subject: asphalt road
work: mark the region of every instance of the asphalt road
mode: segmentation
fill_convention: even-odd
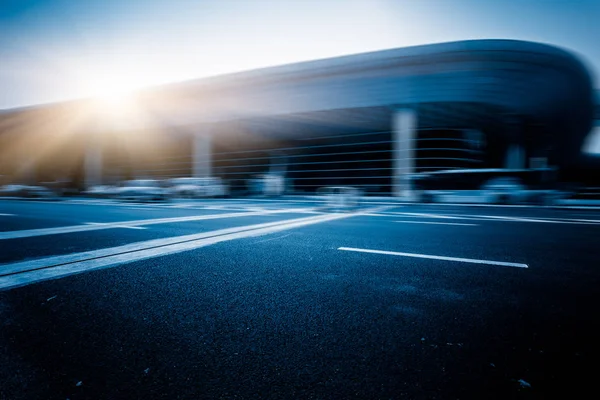
[[[592,210],[371,203],[346,212],[324,208],[318,201],[213,200],[159,204],[116,203],[109,201],[0,201],[0,399],[356,399],[527,399],[599,397],[596,381],[599,346],[600,271],[599,264],[600,213]]]

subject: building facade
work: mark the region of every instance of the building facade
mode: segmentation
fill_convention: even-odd
[[[564,178],[586,166],[581,149],[594,121],[594,94],[590,74],[579,60],[568,52],[548,45],[510,40],[475,40],[395,49],[281,66],[155,88],[137,93],[134,102],[109,111],[88,100],[17,110],[5,110],[0,116],[1,174],[11,181],[39,181],[65,179],[80,187],[138,177],[219,176],[233,188],[243,191],[249,178],[263,173],[284,176],[293,192],[310,192],[327,185],[353,185],[374,193],[410,196],[412,174],[445,169],[557,167]]]

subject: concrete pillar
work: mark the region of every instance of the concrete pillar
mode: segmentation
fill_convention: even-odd
[[[413,187],[410,175],[415,173],[416,160],[415,159],[415,154],[417,126],[417,116],[416,111],[409,109],[396,110],[392,118],[392,195],[397,196],[401,196],[410,199],[413,197]]]
[[[519,143],[513,143],[508,145],[505,158],[505,168],[510,169],[523,169],[526,167],[525,162],[526,162],[525,155],[525,150],[523,145]]]
[[[102,184],[102,148],[99,133],[91,133],[87,138],[85,146],[84,163],[84,175],[85,187],[88,188],[91,186]]]
[[[211,136],[203,136],[195,135],[192,139],[192,177],[212,177],[212,163],[211,140]]]
[[[508,143],[506,148],[504,160],[504,168],[511,169],[522,169],[526,168],[526,164],[525,135],[523,120],[518,114],[508,114],[504,116],[507,132],[507,139]]]
[[[36,164],[32,157],[31,153],[25,157],[18,169],[15,182],[21,184],[34,185],[37,183]]]

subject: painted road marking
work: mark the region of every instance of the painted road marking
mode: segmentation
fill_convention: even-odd
[[[427,224],[444,225],[465,226],[479,226],[478,224],[464,223],[459,223],[441,222],[421,221],[393,221],[397,223],[419,224]]]
[[[182,203],[180,204],[174,204],[165,206],[165,207],[172,208],[187,208],[195,206],[195,204],[189,203]]]
[[[141,226],[145,225],[195,221],[228,218],[233,218],[283,213],[295,213],[296,211],[292,209],[286,209],[282,210],[273,210],[257,212],[245,212],[221,214],[215,214],[195,216],[135,220],[131,221],[122,221],[100,225],[75,225],[62,227],[12,231],[0,232],[0,240],[41,236],[59,234],[109,229],[116,227],[129,226]],[[299,209],[309,211],[312,209]]]
[[[565,224],[578,224],[591,225],[595,225],[598,223],[584,222],[580,222],[582,221],[564,219],[561,221],[550,219],[535,218],[525,217],[518,217],[498,216],[482,215],[478,217],[499,220],[511,221],[520,222],[546,223]]]
[[[542,223],[567,224],[592,225],[596,225],[600,224],[600,220],[580,219],[556,218],[525,217],[519,216],[504,216],[457,214],[442,214],[420,213],[398,212],[385,212],[383,213],[375,213],[365,214],[366,216],[389,217],[396,217],[400,216],[416,218],[448,219],[465,220],[496,222],[519,222]]]
[[[464,218],[453,216],[441,214],[421,213],[399,212],[393,212],[389,214],[401,215],[411,217],[422,217],[429,218],[448,219],[464,219]]]
[[[563,218],[553,217],[550,219],[554,220],[572,222],[584,222],[592,224],[600,224],[600,220],[589,219],[569,218]]]
[[[395,252],[391,251],[376,250],[345,247],[339,247],[337,250],[377,254],[400,256],[406,257],[430,259],[446,261],[481,264],[493,265],[520,268],[528,268],[527,264],[485,260],[452,257],[429,255],[414,253]]]
[[[148,228],[140,226],[136,226],[116,225],[112,225],[111,228],[121,228],[128,229],[143,230]],[[91,225],[105,225],[108,223],[100,223],[92,222],[88,222],[84,224]]]
[[[337,213],[307,217],[269,223],[257,224],[190,235],[145,241],[117,247],[21,262],[0,265],[0,289],[6,289],[21,286],[40,281],[58,278],[86,271],[109,267],[132,262],[196,249],[214,244],[243,238],[256,237],[310,225],[353,217],[362,214],[358,213]]]

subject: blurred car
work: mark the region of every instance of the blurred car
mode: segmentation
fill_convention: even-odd
[[[111,185],[97,185],[89,187],[89,188],[83,193],[90,196],[104,198],[108,198],[113,197],[117,195],[119,191],[119,187]]]
[[[278,196],[283,194],[285,190],[285,182],[283,176],[275,174],[262,174],[256,176],[249,180],[248,185],[252,194],[260,195],[273,196]]]
[[[115,198],[122,200],[155,201],[166,200],[169,196],[168,190],[166,188],[162,187],[159,181],[151,179],[139,179],[137,180],[131,180],[123,182],[122,186],[115,190]]]
[[[45,187],[41,186],[36,186],[16,184],[11,184],[0,187],[0,196],[7,197],[39,198],[52,198],[56,196],[54,192]]]
[[[227,188],[220,178],[212,177],[203,178],[185,177],[173,178],[168,181],[168,191],[171,196],[176,197],[189,198],[212,197],[222,197],[228,194]]]
[[[362,193],[359,189],[353,187],[339,186],[332,186],[330,187],[322,187],[317,190],[317,194],[323,197],[327,208],[342,209],[347,209],[359,206]]]
[[[485,198],[487,203],[496,204],[515,204],[527,201],[528,194],[526,186],[517,178],[511,177],[497,177],[489,180],[481,186],[482,193]]]

